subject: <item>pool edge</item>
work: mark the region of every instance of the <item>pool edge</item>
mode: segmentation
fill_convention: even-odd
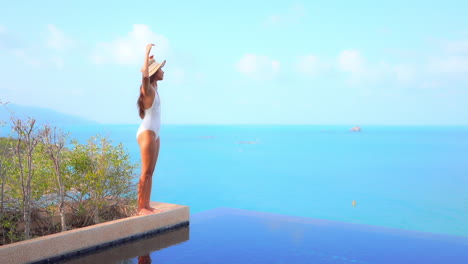
[[[184,226],[189,224],[190,210],[188,206],[156,202],[152,202],[151,206],[164,211],[160,213],[144,216],[134,216],[86,227],[63,232],[6,245],[0,247],[0,262],[5,263],[20,263],[43,262],[58,256],[73,254],[77,252],[86,252],[97,248],[100,246],[111,245],[128,241],[133,240],[151,233],[163,232],[165,230],[176,228],[180,226]]]

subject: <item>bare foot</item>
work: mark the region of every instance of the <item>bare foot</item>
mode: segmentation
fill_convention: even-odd
[[[149,210],[145,208],[143,208],[139,210],[137,214],[139,216],[149,215],[154,213],[154,212]]]
[[[163,212],[162,210],[151,207],[146,207],[145,209],[150,211],[154,213],[158,213]]]

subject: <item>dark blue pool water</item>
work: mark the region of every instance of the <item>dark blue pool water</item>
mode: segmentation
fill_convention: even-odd
[[[468,263],[468,237],[444,235],[348,223],[280,215],[235,209],[220,208],[192,215],[189,227],[183,228],[161,235],[72,260],[66,263],[393,263]]]

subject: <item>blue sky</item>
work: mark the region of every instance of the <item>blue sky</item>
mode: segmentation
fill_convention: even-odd
[[[1,4],[0,29],[0,100],[22,105],[44,107],[108,124],[139,124],[135,102],[138,94],[144,47],[147,42],[155,42],[154,56],[159,60],[167,59],[165,79],[159,86],[162,103],[162,121],[166,124],[376,124],[452,125],[468,124],[468,21],[466,17],[467,1],[320,1],[231,1],[46,1],[6,1]]]

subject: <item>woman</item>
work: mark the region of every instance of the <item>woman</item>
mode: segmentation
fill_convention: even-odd
[[[152,176],[155,168],[159,153],[160,143],[159,133],[160,129],[160,100],[158,92],[158,81],[163,80],[164,74],[162,69],[166,61],[161,63],[157,63],[150,54],[152,48],[155,44],[147,44],[146,49],[144,64],[142,68],[142,83],[140,87],[140,94],[137,103],[140,118],[143,120],[136,134],[138,143],[140,148],[142,164],[141,175],[138,186],[138,215],[145,215],[160,212],[160,210],[150,207],[150,197],[152,185]]]

